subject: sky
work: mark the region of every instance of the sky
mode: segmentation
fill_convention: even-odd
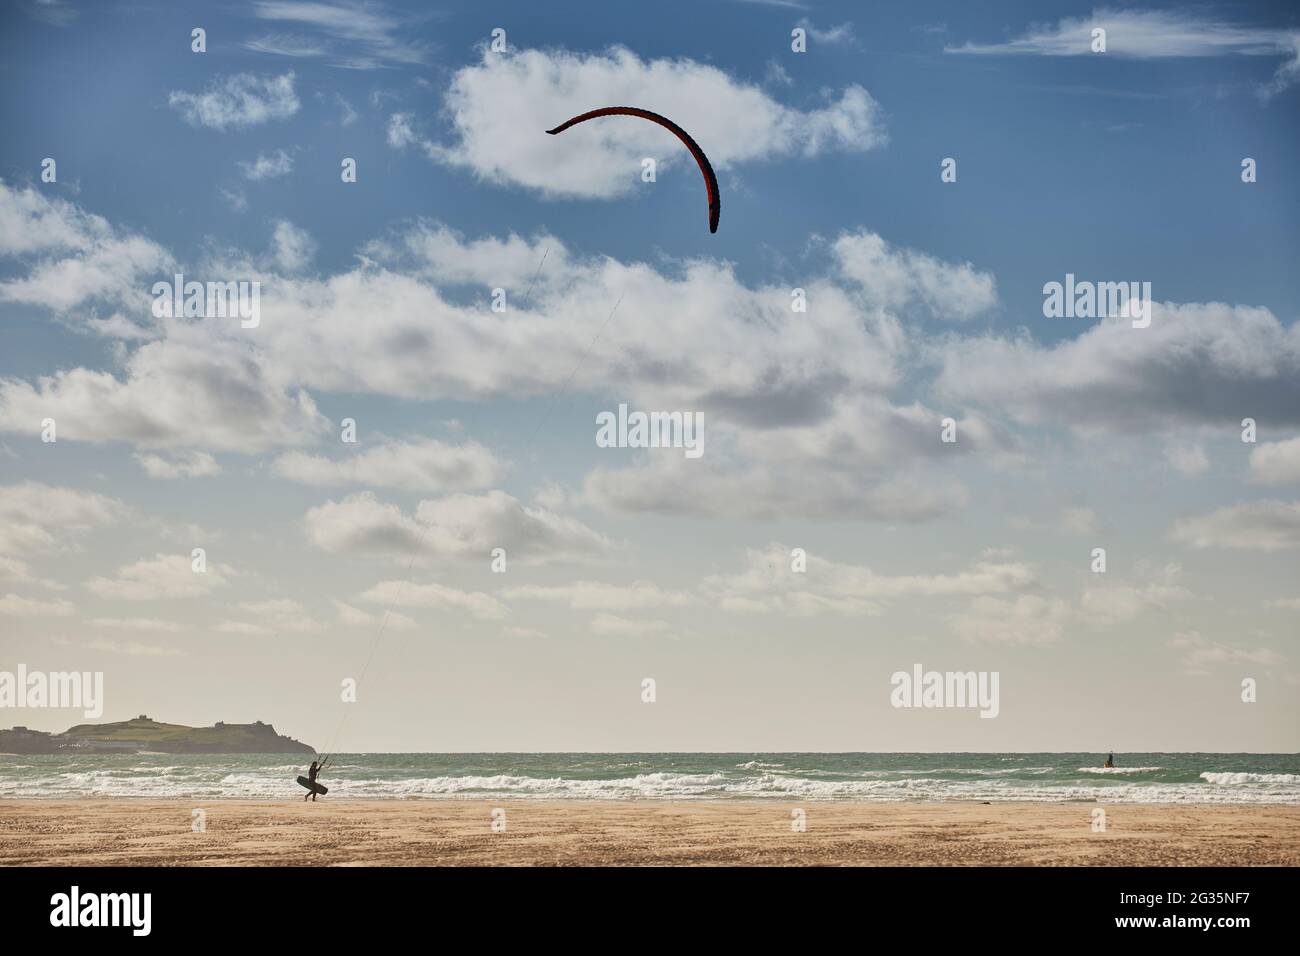
[[[103,672],[105,721],[147,715],[189,725],[262,720],[325,751],[1295,751],[1300,748],[1300,231],[1300,13],[1290,4],[950,3],[704,2],[531,4],[48,2],[0,6],[0,669]],[[923,669],[999,673],[999,714],[891,706],[891,674]],[[705,450],[600,446],[597,417],[620,408],[700,415]],[[154,285],[186,280],[258,283],[258,319],[157,314]],[[1048,317],[1046,286],[1075,282],[1149,284],[1148,324],[1117,313]],[[645,120],[608,116],[547,137],[563,119],[603,106],[637,106],[673,118],[708,154],[721,184],[721,226],[710,235],[702,175],[677,138]],[[0,721],[58,732],[83,719],[78,710],[18,708]]]

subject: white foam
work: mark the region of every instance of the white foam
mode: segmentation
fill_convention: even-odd
[[[1165,768],[1159,767],[1084,767],[1078,768],[1079,772],[1102,774],[1116,774],[1121,775],[1126,774],[1143,773],[1159,771]]]
[[[1300,775],[1292,774],[1278,774],[1239,772],[1205,772],[1200,774],[1200,778],[1217,785],[1232,785],[1262,783],[1267,784],[1295,784],[1300,783]]]

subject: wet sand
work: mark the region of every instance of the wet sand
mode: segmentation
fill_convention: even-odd
[[[1300,806],[1115,805],[1106,807],[1106,832],[1093,832],[1093,804],[859,803],[532,801],[292,801],[84,800],[0,800],[0,865],[422,865],[1271,865],[1300,866]],[[792,830],[795,808],[805,811],[806,832]],[[493,830],[493,809],[504,809],[505,831]],[[204,809],[204,830],[193,831],[194,809]]]

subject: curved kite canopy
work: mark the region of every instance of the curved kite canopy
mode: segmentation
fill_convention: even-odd
[[[716,233],[720,215],[720,197],[717,179],[711,164],[699,146],[687,132],[675,123],[660,114],[634,107],[608,107],[587,112],[574,117],[555,128],[545,131],[551,135],[556,135],[577,124],[599,117],[615,115],[624,115],[642,118],[661,125],[679,138],[690,151],[704,176],[708,197],[710,233]]]

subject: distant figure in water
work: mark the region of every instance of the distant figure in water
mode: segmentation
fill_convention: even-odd
[[[313,760],[308,771],[308,778],[311,783],[315,784],[322,765]],[[313,790],[304,796],[304,803],[309,797],[314,803],[318,794]]]
[[[1114,768],[1113,753],[1109,753],[1107,757],[1104,764],[1104,768]]]

